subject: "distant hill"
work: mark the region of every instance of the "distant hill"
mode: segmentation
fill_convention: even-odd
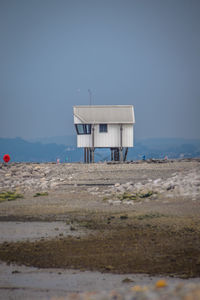
[[[135,143],[135,147],[130,149],[129,150],[128,159],[141,159],[144,155],[147,159],[150,158],[163,158],[166,156],[169,158],[187,158],[200,157],[200,140],[196,139],[191,139],[162,138],[155,138],[153,139],[146,139],[136,140]]]
[[[62,161],[68,162],[80,161],[82,157],[82,151],[74,147],[68,147],[64,145],[59,145],[55,143],[45,144],[38,142],[29,142],[19,138],[10,139],[6,138],[0,138],[0,161],[2,161],[2,158],[5,153],[9,153],[12,161],[19,162],[55,162],[58,158]]]
[[[76,146],[76,135],[68,135],[64,136],[61,136],[47,137],[31,139],[30,138],[29,142],[39,142],[43,144],[49,144],[54,143],[58,145],[75,146]]]
[[[2,161],[3,156],[5,153],[9,153],[12,161],[19,162],[55,162],[59,158],[61,162],[78,162],[83,161],[83,149],[77,148],[76,145],[76,135],[72,136],[68,136],[48,138],[41,139],[34,142],[27,141],[20,138],[8,139],[10,138],[0,138],[0,161]],[[153,139],[135,140],[135,148],[130,148],[127,158],[129,160],[140,160],[145,156],[146,159],[151,158],[163,158],[166,156],[169,158],[187,158],[200,157],[200,140],[178,139],[161,139]],[[109,149],[95,149],[95,162],[101,161],[110,160],[110,153]],[[60,143],[65,140],[65,144]]]

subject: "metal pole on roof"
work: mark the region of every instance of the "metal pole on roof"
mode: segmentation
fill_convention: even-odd
[[[88,89],[89,97],[89,104],[91,107],[92,103],[92,93],[90,89]]]

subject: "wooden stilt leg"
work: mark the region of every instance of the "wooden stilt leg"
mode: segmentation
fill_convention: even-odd
[[[113,161],[113,149],[111,149],[111,161]]]
[[[89,151],[88,150],[90,149],[86,148],[86,163],[89,163],[89,152],[88,154]]]
[[[120,148],[119,150],[120,158],[119,156],[120,160],[121,164],[123,161],[123,148]]]
[[[89,163],[93,162],[92,161],[92,151],[90,147],[89,149]]]
[[[84,163],[86,163],[86,148],[84,146]]]
[[[90,162],[94,163],[94,148],[92,148],[91,153],[91,157],[92,161]]]
[[[125,163],[127,156],[128,152],[128,148],[127,146],[125,152],[124,157],[124,161]]]
[[[90,163],[90,149],[88,147],[88,161],[86,162]]]

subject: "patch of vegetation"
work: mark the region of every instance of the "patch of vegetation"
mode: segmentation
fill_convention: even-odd
[[[138,194],[138,197],[141,198],[145,198],[149,197],[153,195],[153,192],[152,191],[148,191],[143,193]]]
[[[128,219],[128,215],[121,215],[120,218],[122,220]]]
[[[128,283],[135,282],[133,280],[129,278],[126,278],[122,280],[122,283]]]
[[[158,213],[149,213],[151,214],[147,214],[136,216],[136,219],[141,220],[147,219],[151,219],[158,218],[166,216],[165,215]]]
[[[1,192],[0,195],[0,202],[9,201],[11,201],[15,200],[19,198],[23,198],[23,195],[19,194],[15,192],[8,191],[6,192]]]
[[[95,230],[96,229],[101,229],[101,228],[103,224],[100,222],[98,222],[94,220],[90,219],[91,220],[83,220],[78,222],[79,226],[89,229]],[[105,227],[106,222],[104,225]]]
[[[49,194],[46,192],[36,192],[38,193],[34,194],[33,198],[34,197],[47,196]]]
[[[122,194],[117,197],[122,201],[125,200],[139,200],[139,198],[147,198],[153,195],[153,191],[144,191],[146,192],[136,193],[130,194],[126,192],[125,192]]]
[[[122,193],[124,194],[118,196],[119,199],[122,200],[136,200],[136,195],[134,194],[130,194],[126,192]]]
[[[16,270],[15,270],[11,272],[13,273],[11,274],[15,274],[22,273],[20,271]]]
[[[184,227],[185,232],[191,233],[189,232],[195,232],[195,229],[191,227]]]
[[[107,201],[109,198],[107,197],[103,197],[103,201]]]

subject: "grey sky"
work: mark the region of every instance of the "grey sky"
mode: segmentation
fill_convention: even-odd
[[[88,89],[91,89],[93,104],[133,104],[135,108],[136,124],[135,133],[138,138],[153,137],[173,137],[200,138],[200,4],[200,0],[16,0],[0,0],[0,137],[13,137],[17,136],[28,138],[69,134],[73,132],[72,105],[89,105],[89,98]]]

